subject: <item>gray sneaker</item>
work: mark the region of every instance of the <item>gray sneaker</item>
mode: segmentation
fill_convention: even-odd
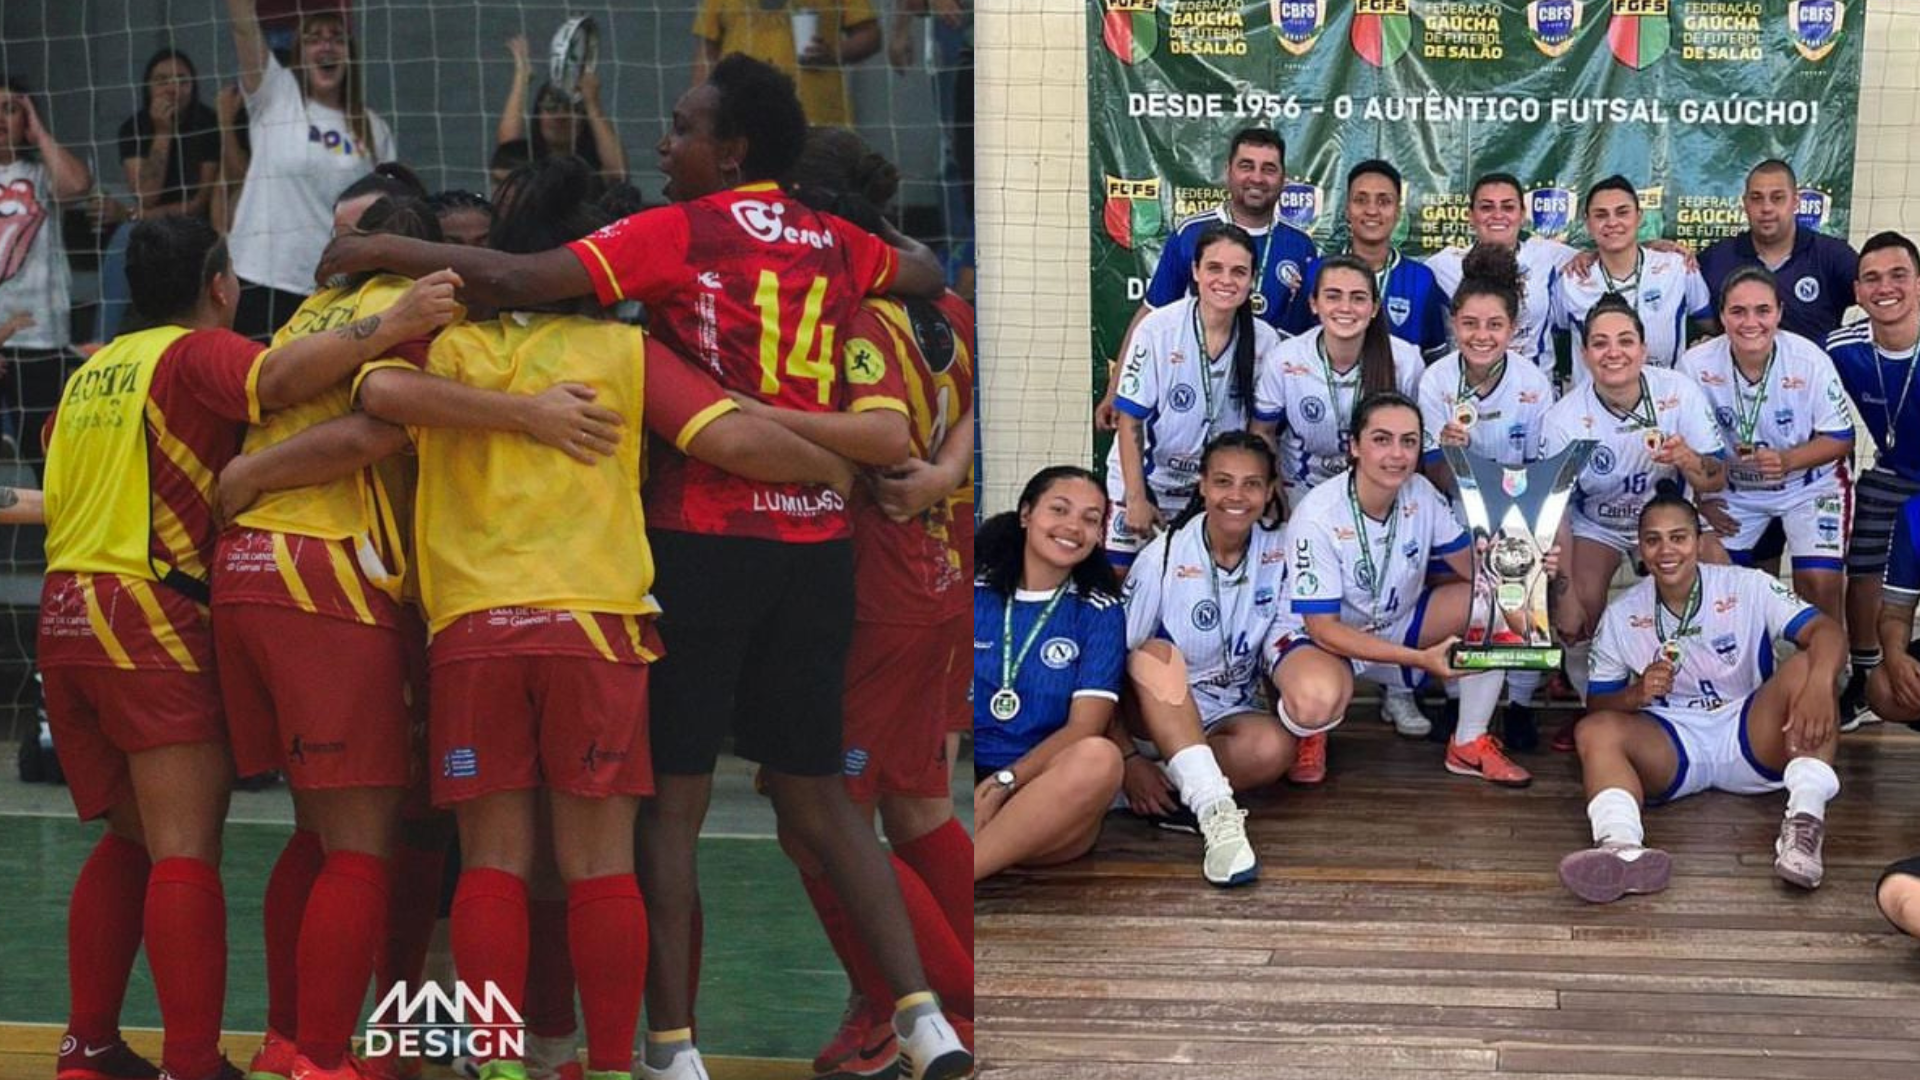
[[[1202,809],[1198,817],[1201,834],[1204,840],[1203,875],[1208,882],[1223,888],[1249,883],[1258,877],[1258,861],[1246,832],[1244,822],[1247,812],[1241,809],[1229,798],[1222,798]]]
[[[1558,871],[1562,883],[1578,897],[1591,903],[1609,903],[1629,894],[1645,894],[1665,890],[1671,875],[1671,857],[1663,850],[1615,842],[1607,842],[1592,848],[1572,853],[1561,860]]]
[[[1807,890],[1815,889],[1821,884],[1824,873],[1822,853],[1825,829],[1824,821],[1809,814],[1790,814],[1784,818],[1776,844],[1775,873],[1784,881]]]

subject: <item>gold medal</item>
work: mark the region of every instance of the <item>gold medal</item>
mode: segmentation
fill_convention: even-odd
[[[1251,313],[1257,317],[1264,316],[1268,306],[1266,298],[1262,293],[1256,290],[1250,296]]]
[[[1462,401],[1456,404],[1453,418],[1456,424],[1464,429],[1470,429],[1476,424],[1478,417],[1478,411],[1475,405],[1469,401]]]
[[[1643,431],[1642,436],[1647,449],[1651,453],[1658,453],[1665,441],[1665,435],[1657,429],[1650,428]]]

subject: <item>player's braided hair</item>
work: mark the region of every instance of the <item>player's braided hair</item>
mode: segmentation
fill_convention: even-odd
[[[839,216],[870,232],[879,233],[884,229],[883,210],[893,199],[901,182],[898,169],[857,134],[847,128],[814,126],[808,130],[802,153],[788,176],[788,189],[795,198],[811,208]]]

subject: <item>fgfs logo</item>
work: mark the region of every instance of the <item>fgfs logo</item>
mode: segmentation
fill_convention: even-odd
[[[525,1033],[522,1017],[495,983],[487,980],[478,995],[465,982],[456,981],[452,997],[437,983],[427,982],[414,987],[398,982],[380,1001],[368,1022],[364,1050],[366,1056],[450,1057],[464,1052],[481,1061],[494,1059],[519,1060],[524,1056]],[[461,1028],[468,1029],[464,1039],[458,1034]]]
[[[1313,48],[1324,30],[1329,0],[1270,0],[1271,19],[1276,42],[1280,48],[1294,56],[1303,56]]]
[[[1666,54],[1671,42],[1671,23],[1670,0],[1613,0],[1608,36],[1610,49],[1620,63],[1638,70],[1645,69]]]
[[[1149,59],[1157,46],[1158,34],[1154,0],[1106,0],[1102,31],[1103,42],[1108,51],[1123,63],[1130,65]]]
[[[1409,49],[1413,33],[1410,0],[1355,0],[1354,16],[1350,28],[1350,42],[1355,53],[1372,66],[1384,68],[1398,61]]]
[[[1582,26],[1584,7],[1582,0],[1532,0],[1527,6],[1527,19],[1534,43],[1541,52],[1550,57],[1558,57],[1570,50]]]
[[[1835,48],[1846,16],[1846,5],[1843,0],[1792,0],[1787,9],[1788,26],[1794,46],[1804,59],[1811,62],[1821,61]]]
[[[1106,232],[1115,243],[1130,250],[1138,247],[1143,240],[1160,235],[1163,227],[1164,217],[1160,200],[1161,180],[1157,177],[1146,179],[1129,179],[1109,176],[1105,178],[1106,198],[1103,208],[1103,222]]]

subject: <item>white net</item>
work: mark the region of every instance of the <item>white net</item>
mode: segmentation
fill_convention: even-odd
[[[549,41],[569,16],[590,16],[598,33],[599,102],[626,160],[628,178],[649,205],[664,203],[655,150],[676,98],[693,82],[702,46],[696,27],[717,38],[713,48],[792,56],[795,32],[814,33],[847,53],[839,68],[809,69],[802,79],[830,87],[813,100],[830,101],[843,87],[853,126],[903,174],[896,219],[906,231],[948,255],[955,282],[970,289],[971,231],[970,164],[971,26],[964,16],[922,15],[884,0],[638,0],[587,6],[542,0],[364,0],[351,5],[351,29],[368,107],[392,129],[398,159],[416,171],[429,191],[490,192],[489,165],[516,68],[508,40],[526,35],[532,69],[523,104],[530,114],[549,71]],[[0,324],[17,308],[30,308],[35,325],[6,346],[11,372],[0,390],[9,408],[0,428],[19,448],[0,447],[0,481],[36,485],[40,411],[57,399],[61,373],[78,362],[77,348],[104,338],[118,317],[113,223],[140,200],[123,152],[122,125],[148,111],[148,71],[159,49],[177,49],[189,64],[200,111],[180,110],[177,158],[219,156],[219,93],[234,85],[239,67],[227,5],[219,0],[8,0],[0,6],[0,72],[27,88],[47,131],[92,174],[85,191],[46,210],[48,230],[62,240],[69,291],[63,299],[51,285],[33,303],[0,293]],[[39,530],[0,528],[0,597],[9,619],[0,632],[0,704],[30,705],[33,631],[41,562]],[[268,44],[285,58],[298,33],[299,0],[258,0]],[[305,0],[308,12],[342,6],[337,0]],[[21,709],[0,735],[23,733]],[[0,225],[22,206],[0,202]],[[220,197],[208,209],[220,222]],[[0,165],[0,188],[13,178]]]

